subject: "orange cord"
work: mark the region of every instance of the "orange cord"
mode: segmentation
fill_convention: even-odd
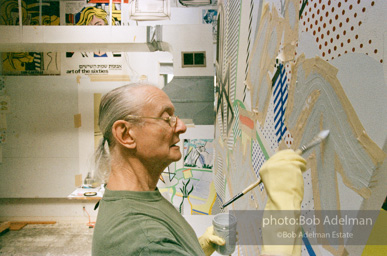
[[[83,209],[86,213],[88,215],[89,221],[87,224],[88,227],[90,228],[94,228],[95,224],[95,222],[91,222],[90,216],[88,212],[86,210],[84,206]]]

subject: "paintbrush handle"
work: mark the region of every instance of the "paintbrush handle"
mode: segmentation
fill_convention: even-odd
[[[240,193],[235,196],[223,205],[222,208],[224,208],[226,207],[244,195],[257,186],[261,183],[262,183],[262,180],[259,178],[258,180],[250,185],[246,188]],[[306,148],[304,149],[297,149],[295,152],[300,155],[301,155]]]
[[[238,194],[231,199],[222,206],[222,208],[224,208],[238,199],[244,195],[242,192]]]
[[[223,205],[222,208],[224,208],[232,203],[244,195],[257,186],[262,182],[261,178],[258,179],[258,180],[250,185],[246,188],[240,193],[235,196]],[[305,149],[301,148],[302,149],[297,149],[295,152],[300,155],[302,154],[304,150],[308,148],[304,147]]]
[[[245,194],[257,186],[263,181],[259,178],[257,181],[250,185],[241,192],[244,194]]]
[[[299,149],[295,150],[295,153],[299,154],[297,155],[302,155],[305,151],[318,144],[329,135],[329,130],[323,130],[325,131],[321,131],[317,136],[315,136],[309,144],[301,146]],[[262,181],[261,179],[258,179],[256,182],[250,185],[246,188],[240,193],[235,196],[230,200],[224,204],[222,208],[224,208],[235,201],[254,188],[259,185]]]
[[[223,205],[222,208],[224,208],[238,199],[254,188],[259,185],[262,181],[261,179],[258,179],[256,182],[250,185],[246,188],[240,193],[235,196]]]
[[[298,155],[302,155],[304,152],[313,147],[321,142],[321,140],[316,139],[315,138],[312,142],[306,145],[303,145],[294,152],[298,154]]]
[[[257,181],[250,185],[241,192],[244,194],[245,194],[257,186],[261,183],[262,183],[262,181],[260,177]],[[302,154],[304,150],[308,149],[308,147],[303,147],[305,148],[298,149],[294,152],[297,153],[299,155],[301,155]]]

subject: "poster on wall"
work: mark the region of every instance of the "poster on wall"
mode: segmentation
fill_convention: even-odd
[[[202,12],[202,23],[205,24],[210,24],[212,25],[213,39],[213,43],[216,43],[217,41],[217,10],[215,9],[203,9]]]
[[[42,0],[40,9],[40,0],[21,0],[22,25],[59,25],[60,22],[59,17],[59,1]],[[0,3],[0,13],[1,17],[0,21],[0,25],[20,25],[19,16],[18,0],[2,0]],[[41,9],[41,15],[39,14]]]
[[[110,24],[108,20],[110,16],[111,18],[112,25],[121,25],[121,2],[117,3],[113,2],[112,5],[112,16],[109,15],[110,10],[109,1],[88,1],[88,3],[76,1],[66,1],[63,5],[63,12],[66,18],[65,21],[66,25],[107,25]]]
[[[1,54],[2,58],[2,73],[5,75],[60,75],[60,55],[56,52],[6,52]],[[59,1],[42,1],[40,6],[40,0],[21,0],[22,25],[59,25],[60,23]],[[0,25],[20,25],[19,15],[18,0],[5,0],[0,2]]]
[[[60,54],[57,52],[8,52],[6,53],[2,53],[2,69],[3,75],[60,75]]]
[[[62,58],[62,74],[67,75],[110,75],[112,74],[119,75],[124,73],[124,62],[125,60],[121,52],[114,52],[97,51],[93,52],[66,52],[64,58]],[[65,18],[65,25],[85,25],[102,26],[109,25],[109,17],[111,17],[111,25],[121,25],[121,0],[118,4],[113,1],[112,8],[112,16],[109,15],[110,10],[109,1],[89,1],[85,2],[73,1],[67,1],[63,3],[61,11]]]

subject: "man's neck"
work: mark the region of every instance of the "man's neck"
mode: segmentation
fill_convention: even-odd
[[[112,162],[111,167],[111,171],[109,179],[107,184],[107,188],[111,190],[141,191],[155,191],[160,175],[163,170],[158,171],[149,167],[145,167],[138,159],[128,159],[124,161],[120,161]]]

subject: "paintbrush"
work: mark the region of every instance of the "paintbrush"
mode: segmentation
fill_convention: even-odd
[[[308,150],[316,145],[320,143],[325,139],[326,139],[329,134],[329,130],[324,130],[320,132],[307,144],[302,146],[298,149],[295,152],[300,155],[301,155]],[[259,185],[262,181],[263,180],[259,179],[258,180],[250,185],[246,188],[240,193],[235,196],[227,202],[221,207],[222,209],[226,207],[235,201],[240,198],[254,188]]]

